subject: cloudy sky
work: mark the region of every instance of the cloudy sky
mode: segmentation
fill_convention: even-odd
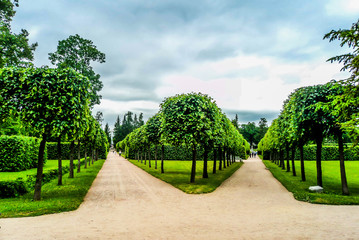
[[[326,40],[322,40],[324,34],[333,29],[348,28],[359,19],[359,4],[357,0],[175,0],[55,0],[20,0],[20,6],[13,21],[13,31],[18,32],[22,27],[30,32],[30,42],[38,42],[39,45],[35,53],[35,66],[52,65],[48,59],[48,53],[56,51],[58,41],[75,34],[93,41],[100,51],[106,53],[106,63],[93,65],[96,72],[100,74],[104,87],[101,93],[103,102],[94,108],[94,112],[102,111],[111,129],[118,114],[122,120],[124,112],[131,111],[138,114],[142,111],[146,119],[158,111],[159,105],[165,98],[179,93],[196,92],[207,93],[215,99],[218,105],[231,120],[237,112],[240,122],[258,121],[261,116],[271,120],[276,117],[289,93],[299,87],[327,82],[332,79],[342,79],[348,75],[340,72],[340,65],[325,62],[329,57],[343,53],[348,50],[340,48],[338,42],[330,43]]]

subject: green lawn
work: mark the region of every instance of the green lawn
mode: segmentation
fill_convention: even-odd
[[[89,167],[87,169],[81,168],[81,173],[75,173],[75,178],[72,179],[68,178],[68,173],[63,176],[63,186],[57,186],[57,179],[55,179],[46,184],[42,188],[42,201],[32,201],[33,195],[33,191],[18,198],[0,199],[0,208],[1,218],[13,217],[32,216],[69,211],[77,209],[82,202],[93,181],[96,177],[104,162],[104,160],[99,160]],[[48,164],[52,165],[55,161],[48,161]]]
[[[141,168],[152,175],[162,180],[187,193],[196,194],[213,192],[221,183],[233,174],[237,170],[238,170],[243,163],[235,163],[223,170],[219,171],[217,170],[216,174],[212,174],[213,168],[213,161],[208,161],[208,169],[209,179],[202,179],[203,167],[203,161],[197,161],[196,166],[196,176],[195,183],[190,183],[190,175],[191,171],[192,161],[164,161],[164,167],[165,173],[161,175],[160,168],[160,161],[158,161],[158,167],[157,171],[154,167],[156,162],[152,161],[151,160],[152,168],[148,168],[148,160],[146,165],[142,164],[136,160],[130,160],[130,162],[137,166]],[[217,169],[218,169],[218,161],[217,163]]]
[[[341,189],[340,171],[339,166],[339,161],[322,161],[323,183],[324,193],[312,193],[308,191],[309,186],[316,186],[316,161],[305,161],[305,170],[307,179],[305,182],[301,181],[300,161],[295,161],[297,175],[295,178],[290,171],[290,173],[280,168],[275,164],[265,160],[264,163],[278,180],[293,194],[296,199],[313,203],[342,205],[353,204],[359,204],[359,161],[346,161],[345,163],[350,196],[343,196]]]
[[[35,168],[24,171],[16,172],[0,172],[0,177],[1,181],[15,180],[18,178],[22,178],[25,180],[26,180],[28,175],[35,176],[36,176],[37,170],[36,168]],[[58,167],[58,161],[56,160],[47,160],[44,166],[43,172],[45,173],[51,170],[59,168]],[[69,160],[62,160],[62,165],[65,166],[69,166]],[[74,160],[75,168],[77,165],[77,158],[75,162]]]

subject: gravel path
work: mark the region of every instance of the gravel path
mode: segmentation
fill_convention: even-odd
[[[35,217],[7,219],[0,219],[0,240],[19,239],[37,240],[42,239],[181,239],[331,239],[359,239],[359,206],[338,206],[314,205],[296,201],[277,180],[275,180],[259,159],[247,160],[243,166],[230,178],[226,181],[214,193],[199,195],[188,195],[155,178],[113,153],[110,153],[108,158],[80,208],[72,212]]]

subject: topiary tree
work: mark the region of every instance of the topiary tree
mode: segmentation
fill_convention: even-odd
[[[75,126],[80,123],[82,114],[78,114],[84,112],[88,108],[90,83],[88,79],[82,75],[71,69],[63,69],[61,70],[48,68],[28,69],[6,68],[0,70],[0,82],[1,90],[0,107],[1,105],[0,115],[9,112],[16,110],[22,120],[26,122],[33,127],[42,138],[39,149],[36,181],[35,185],[34,200],[41,200],[41,190],[44,154],[47,138],[54,132],[63,132],[70,124]]]
[[[199,93],[190,93],[188,94],[182,94],[167,98],[161,103],[160,107],[162,135],[167,142],[177,146],[184,144],[192,150],[192,164],[190,181],[191,183],[195,182],[196,162],[196,154],[198,146],[205,144],[207,142],[212,140],[217,127],[217,123],[219,122],[219,114],[214,110],[216,106],[212,99],[207,95]]]

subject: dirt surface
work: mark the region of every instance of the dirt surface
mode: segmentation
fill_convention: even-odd
[[[226,181],[213,193],[200,195],[189,195],[153,177],[114,153],[110,153],[108,158],[86,197],[84,202],[77,211],[36,217],[5,219],[0,219],[0,240],[19,239],[37,240],[42,239],[193,239],[335,239],[359,239],[359,206],[338,206],[314,205],[296,201],[292,196],[270,173],[259,159],[247,160],[243,166],[230,178]]]

